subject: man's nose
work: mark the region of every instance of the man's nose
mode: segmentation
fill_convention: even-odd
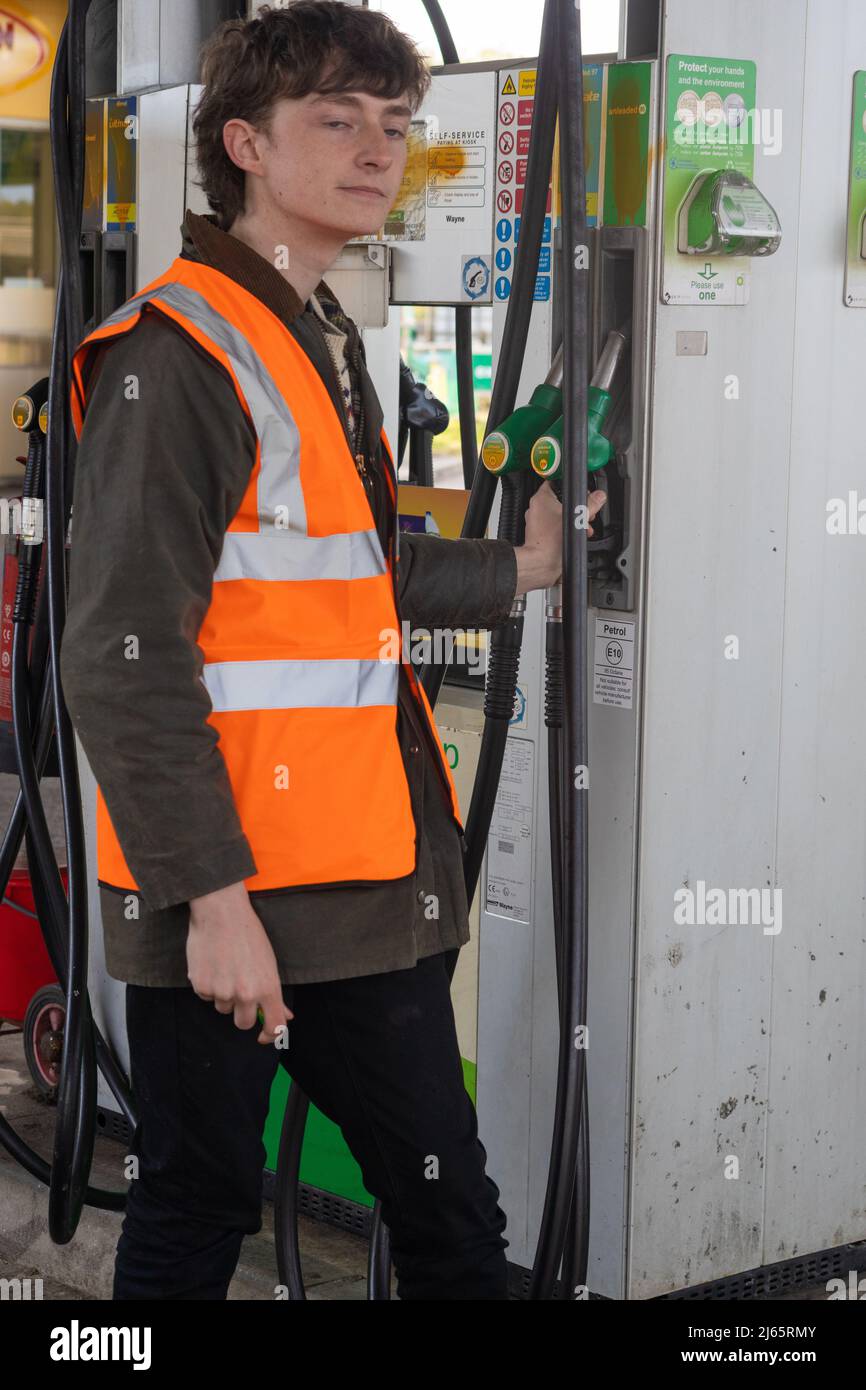
[[[391,161],[394,153],[388,136],[381,126],[374,125],[366,128],[362,139],[358,157],[362,163],[374,163],[380,167],[387,168]]]

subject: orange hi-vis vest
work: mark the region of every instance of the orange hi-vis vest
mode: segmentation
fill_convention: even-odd
[[[386,558],[340,416],[313,362],[281,321],[254,295],[214,267],[178,256],[168,270],[112,313],[78,345],[72,361],[71,407],[77,439],[84,423],[87,358],[96,345],[130,332],[147,304],[206,351],[227,371],[257,439],[255,461],[241,506],[228,528],[198,640],[204,656],[201,678],[213,703],[209,721],[217,729],[240,821],[258,869],[244,884],[250,892],[392,880],[412,874],[416,866],[415,822],[397,731],[398,669],[402,663],[422,722],[435,749],[456,824],[463,831],[454,783],[427,697],[405,653],[396,589],[397,487],[390,445],[382,429],[383,462],[394,514],[392,554]],[[100,792],[97,788],[97,866],[100,883],[138,891]]]

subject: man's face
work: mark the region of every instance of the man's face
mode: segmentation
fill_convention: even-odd
[[[389,101],[358,90],[325,96],[315,92],[301,99],[283,98],[274,105],[271,139],[260,144],[268,200],[294,218],[343,235],[344,239],[376,232],[382,225],[400,187],[407,156],[407,134],[412,113],[406,96]]]

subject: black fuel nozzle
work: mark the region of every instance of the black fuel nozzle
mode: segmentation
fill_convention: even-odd
[[[449,425],[450,415],[446,405],[435,396],[424,383],[418,381],[402,357],[400,361],[399,407],[401,418],[409,428],[423,429],[434,435],[442,433]]]
[[[43,501],[48,391],[48,377],[43,377],[13,402],[12,419],[17,429],[28,434],[28,447],[22,491],[18,537],[18,578],[12,616],[14,622],[32,624],[34,616],[44,531],[44,505]]]

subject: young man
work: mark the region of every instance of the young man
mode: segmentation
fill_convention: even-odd
[[[321,277],[349,238],[379,229],[403,178],[408,124],[430,81],[416,48],[384,15],[325,0],[301,1],[222,25],[203,50],[204,92],[194,120],[201,180],[212,215],[185,214],[179,258],[83,341],[74,358],[73,412],[79,436],[68,615],[60,663],[68,707],[99,786],[97,862],[108,972],[125,983],[132,1082],[139,1107],[138,1162],[116,1255],[115,1299],[225,1299],[244,1235],[261,1229],[263,1131],[272,1080],[280,1062],[320,1110],[340,1126],[370,1192],[382,1200],[401,1299],[505,1299],[505,1223],[463,1079],[449,990],[450,968],[469,935],[459,818],[450,770],[412,666],[381,659],[401,616],[420,626],[491,626],[506,619],[515,595],[556,582],[561,568],[561,506],[545,486],[527,509],[526,544],[402,535],[396,556],[396,485],[360,337]]]

